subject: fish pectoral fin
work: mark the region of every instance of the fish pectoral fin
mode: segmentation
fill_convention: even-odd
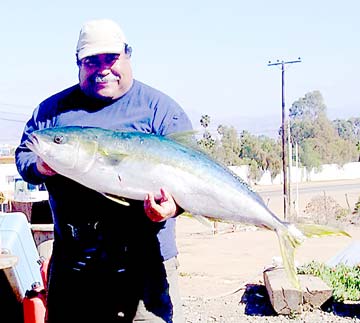
[[[194,215],[194,218],[200,222],[202,224],[208,227],[212,228],[213,226],[213,225],[212,221],[202,216],[198,215]]]
[[[209,218],[199,215],[192,215],[193,219],[194,218],[202,224],[206,226],[206,227],[213,228],[214,226],[214,222],[218,222],[214,219]]]
[[[119,204],[126,206],[130,206],[130,204],[125,198],[121,197],[111,194],[107,193],[103,193],[104,196],[109,199]]]
[[[117,152],[110,151],[106,150],[101,150],[100,153],[103,157],[103,159],[106,164],[114,166],[115,165],[119,164],[124,158],[128,157],[128,154]]]

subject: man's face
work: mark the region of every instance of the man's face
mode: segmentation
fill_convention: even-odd
[[[119,54],[100,54],[83,58],[79,63],[79,84],[84,93],[88,96],[103,100],[109,100],[109,101],[117,99],[126,93],[131,86],[133,81],[131,64],[130,63],[130,57],[124,53]]]

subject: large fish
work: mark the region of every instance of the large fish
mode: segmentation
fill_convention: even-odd
[[[224,221],[246,223],[275,231],[279,239],[284,268],[294,286],[300,288],[294,261],[294,251],[307,237],[334,234],[348,235],[346,232],[336,229],[313,225],[299,227],[282,221],[269,210],[259,195],[255,192],[240,178],[228,168],[221,165],[200,151],[180,142],[181,134],[166,137],[137,132],[121,132],[92,127],[71,126],[52,128],[35,131],[30,135],[26,145],[46,162],[55,171],[103,194],[108,197],[121,203],[125,199],[143,200],[149,191],[157,194],[162,187],[171,194],[180,207],[195,216],[201,216]]]

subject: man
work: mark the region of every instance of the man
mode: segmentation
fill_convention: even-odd
[[[79,70],[79,83],[44,100],[35,110],[32,117],[27,123],[19,146],[16,151],[16,162],[18,170],[24,180],[34,184],[46,183],[54,224],[54,241],[48,280],[47,315],[48,323],[81,322],[183,322],[180,298],[177,285],[177,251],[175,241],[175,217],[180,212],[171,195],[162,190],[157,198],[150,192],[145,201],[131,201],[130,206],[123,206],[107,199],[100,194],[56,173],[38,157],[26,147],[24,143],[32,131],[45,128],[70,125],[93,126],[124,131],[139,131],[161,135],[190,130],[191,123],[181,107],[172,99],[163,93],[133,79],[130,57],[132,49],[126,42],[123,32],[115,22],[108,20],[93,20],[84,24],[80,32],[76,53]]]

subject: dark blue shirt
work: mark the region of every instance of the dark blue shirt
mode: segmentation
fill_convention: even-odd
[[[190,130],[192,128],[191,123],[181,107],[170,97],[159,91],[138,81],[134,80],[132,87],[125,95],[110,104],[85,96],[78,85],[73,86],[46,99],[35,110],[32,117],[27,123],[19,146],[16,151],[16,164],[19,172],[25,181],[34,184],[39,184],[44,182],[49,193],[49,200],[53,216],[55,238],[53,252],[72,262],[72,258],[78,260],[81,255],[91,250],[97,253],[96,259],[112,265],[120,258],[124,250],[134,257],[142,257],[165,260],[169,259],[177,254],[175,239],[175,217],[160,223],[151,222],[145,214],[142,201],[130,201],[130,206],[124,206],[109,200],[102,195],[60,175],[48,177],[39,174],[35,166],[36,155],[27,148],[24,143],[30,133],[35,130],[51,127],[72,125],[85,126],[93,126],[122,131],[139,131],[161,135]]]

